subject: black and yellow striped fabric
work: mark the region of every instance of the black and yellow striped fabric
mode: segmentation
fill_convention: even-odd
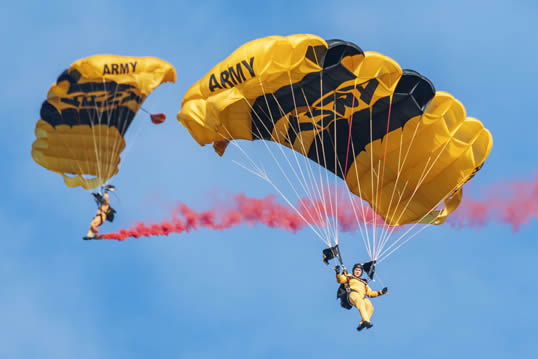
[[[462,104],[448,93],[438,92],[427,78],[412,70],[402,70],[396,61],[377,52],[364,52],[355,44],[339,40],[326,41],[315,35],[301,34],[284,37],[275,36],[258,39],[243,45],[191,87],[184,96],[178,118],[200,145],[213,144],[216,152],[222,155],[229,141],[240,139],[274,141],[295,150],[342,178],[352,192],[368,202],[387,224],[394,226],[416,222],[440,224],[459,204],[462,195],[461,188],[483,164],[492,147],[492,136],[479,120],[468,117]]]
[[[162,60],[151,57],[130,57],[110,55],[97,55],[76,61],[61,74],[49,90],[47,97],[42,106],[35,130],[36,139],[33,143],[31,153],[34,160],[44,167],[63,176],[66,185],[70,187],[81,186],[86,189],[93,189],[103,184],[117,173],[121,153],[125,147],[124,136],[141,105],[150,92],[164,82],[175,82],[176,74],[173,66]]]

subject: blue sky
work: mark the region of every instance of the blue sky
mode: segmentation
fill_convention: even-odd
[[[537,3],[533,1],[346,1],[273,1],[269,2],[173,1],[12,2],[1,4],[0,21],[3,79],[0,129],[2,158],[0,224],[4,232],[0,240],[0,358],[280,358],[373,355],[380,357],[450,358],[475,356],[492,358],[531,357],[537,352],[538,311],[536,222],[524,226],[517,234],[501,223],[478,230],[438,227],[424,231],[377,269],[391,294],[374,300],[373,330],[359,333],[354,331],[360,315],[337,306],[333,272],[320,262],[321,243],[307,230],[295,234],[261,227],[242,227],[220,232],[205,230],[162,238],[131,240],[122,243],[81,241],[96,208],[86,191],[66,189],[60,177],[36,165],[29,154],[40,107],[51,84],[66,67],[79,58],[101,53],[161,57],[176,66],[178,83],[159,87],[145,102],[146,108],[168,114],[168,122],[154,128],[141,113],[136,120],[134,142],[114,182],[119,188],[115,204],[120,216],[103,230],[116,230],[138,220],[160,220],[177,200],[201,209],[211,205],[211,195],[243,192],[254,197],[272,193],[272,188],[232,163],[239,153],[230,151],[221,159],[209,148],[199,147],[175,118],[186,89],[241,44],[261,36],[309,33],[356,42],[363,50],[378,51],[395,59],[404,68],[415,69],[430,78],[438,89],[452,93],[465,104],[468,114],[480,119],[493,134],[495,144],[485,166],[473,180],[473,188],[521,178],[531,179],[535,174],[538,147],[535,105],[538,75],[534,62],[538,55]],[[349,244],[359,258],[348,256],[350,263],[362,260],[359,245]],[[344,235],[342,241],[359,242],[358,236]]]

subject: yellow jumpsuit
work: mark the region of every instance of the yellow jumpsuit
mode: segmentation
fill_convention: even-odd
[[[349,294],[349,302],[358,309],[362,318],[362,321],[369,321],[374,309],[373,305],[367,297],[373,298],[382,295],[382,291],[374,291],[367,285],[367,281],[350,274],[349,275],[345,270],[343,274],[337,273],[336,278],[337,282],[341,284],[348,284],[351,290]]]
[[[86,238],[92,238],[100,236],[98,232],[98,227],[102,225],[105,221],[110,210],[109,199],[108,193],[105,193],[103,201],[98,210],[96,215],[90,224],[90,228]]]

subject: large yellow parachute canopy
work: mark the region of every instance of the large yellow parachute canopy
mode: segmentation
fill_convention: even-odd
[[[375,52],[364,52],[354,44],[338,40],[326,41],[315,35],[294,35],[286,37],[275,36],[258,39],[243,45],[191,87],[184,97],[178,119],[200,145],[213,143],[216,152],[222,155],[229,141],[238,139],[251,140],[261,139],[277,142],[302,154],[344,179],[350,191],[367,201],[386,223],[394,226],[412,223],[441,223],[459,204],[462,194],[461,188],[483,164],[492,147],[492,136],[480,121],[466,116],[464,106],[450,94],[436,91],[429,80],[415,71],[404,70],[391,58]]]
[[[76,61],[59,76],[48,92],[47,99],[42,106],[35,130],[36,138],[32,146],[32,156],[37,163],[50,170],[62,175],[67,186],[72,187],[81,186],[86,189],[93,189],[105,183],[117,173],[121,153],[125,147],[124,136],[141,105],[150,92],[164,82],[175,82],[176,74],[172,65],[160,59],[151,57],[130,57],[107,55],[98,55]]]

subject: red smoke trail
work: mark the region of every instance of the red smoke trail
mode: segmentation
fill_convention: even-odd
[[[175,233],[180,233],[194,229],[205,228],[221,230],[244,224],[252,225],[262,224],[272,228],[284,229],[290,232],[295,232],[307,226],[307,222],[313,225],[322,226],[326,223],[324,215],[318,213],[328,213],[330,217],[336,214],[328,208],[324,208],[321,201],[302,200],[295,206],[301,215],[295,212],[293,208],[279,204],[274,196],[268,196],[262,199],[249,198],[242,194],[234,197],[228,206],[222,206],[209,210],[201,212],[194,211],[182,202],[172,211],[170,219],[153,224],[137,223],[128,229],[123,229],[115,233],[102,234],[102,239],[124,240],[130,237],[137,238],[144,236],[165,236]],[[338,218],[341,231],[355,231],[359,225],[350,201],[339,203]],[[355,204],[360,214],[360,220],[370,223],[376,218],[377,223],[383,224],[383,220],[370,209],[364,208],[364,216],[359,204]]]
[[[509,224],[514,232],[518,232],[522,225],[529,223],[533,219],[538,218],[538,178],[527,181],[519,181],[510,183],[493,185],[486,189],[486,195],[484,200],[475,200],[465,195],[460,207],[446,220],[453,226],[457,228],[470,227],[480,228],[492,223],[498,223]]]
[[[251,225],[261,224],[273,228],[283,229],[292,233],[307,227],[307,223],[317,226],[326,225],[325,213],[332,217],[338,217],[339,231],[346,232],[356,231],[362,225],[375,223],[379,226],[384,226],[383,220],[372,211],[368,205],[361,205],[360,199],[353,203],[348,200],[339,200],[337,214],[330,206],[324,207],[323,202],[304,199],[298,202],[295,207],[301,215],[296,212],[293,208],[279,204],[274,196],[268,196],[262,199],[249,198],[242,194],[236,196],[226,204],[206,211],[198,212],[181,203],[177,207],[171,214],[171,218],[154,224],[137,223],[128,229],[123,229],[115,233],[104,234],[102,238],[122,241],[130,237],[137,238],[144,236],[163,236],[203,228],[221,230],[244,224]],[[482,200],[475,200],[466,193],[460,207],[448,217],[447,223],[456,228],[474,227],[480,228],[492,223],[500,223],[509,224],[515,233],[523,225],[538,217],[538,178],[527,182],[523,181],[490,186],[486,190],[486,198]],[[353,204],[357,213],[353,209]]]

